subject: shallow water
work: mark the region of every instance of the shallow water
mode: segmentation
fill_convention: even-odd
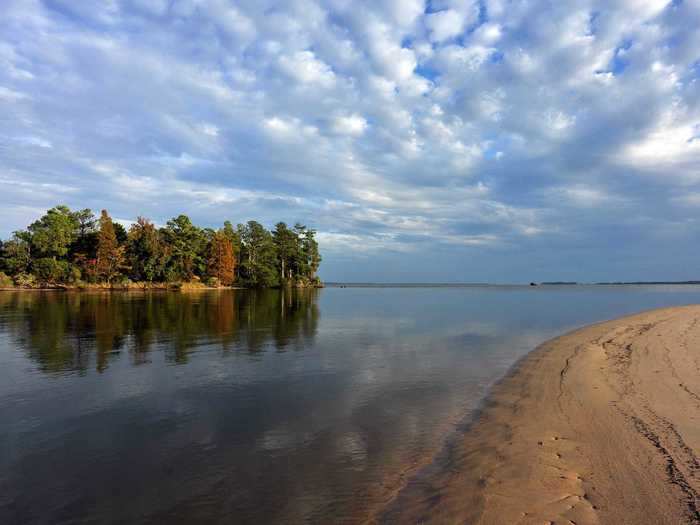
[[[577,326],[658,306],[700,303],[700,286],[553,286],[539,287],[476,286],[470,287],[329,288],[311,291],[236,291],[193,293],[84,293],[0,292],[0,523],[317,523],[358,522],[380,509],[413,472],[436,454],[446,439],[480,402],[489,386],[520,357],[544,340]]]

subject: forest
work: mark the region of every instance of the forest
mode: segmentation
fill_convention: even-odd
[[[163,284],[172,287],[192,286],[225,287],[236,286],[262,288],[281,286],[321,286],[320,280],[316,274],[321,261],[315,230],[297,223],[291,228],[281,221],[271,231],[254,220],[234,227],[228,220],[218,229],[197,227],[187,215],[179,215],[160,227],[141,216],[127,228],[112,219],[105,209],[97,218],[90,209],[74,211],[60,204],[23,230],[14,232],[10,239],[0,242],[0,287],[34,288],[39,287],[156,287]]]

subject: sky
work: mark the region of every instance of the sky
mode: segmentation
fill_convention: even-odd
[[[329,281],[442,282],[494,282],[700,279],[700,0],[94,0],[1,0],[0,31],[0,236],[5,238],[57,204],[108,211],[120,222],[142,215],[161,225],[182,212],[204,227],[255,219],[271,228],[278,220],[316,228],[324,261],[319,275]]]

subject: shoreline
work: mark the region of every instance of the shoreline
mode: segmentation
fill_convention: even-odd
[[[521,359],[492,388],[477,412],[432,463],[417,474],[386,507],[376,521],[382,523],[446,523],[511,524],[700,523],[700,306],[685,306],[653,310],[580,328],[543,343]]]

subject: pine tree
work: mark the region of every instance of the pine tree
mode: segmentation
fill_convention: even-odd
[[[127,238],[127,257],[132,278],[137,281],[145,281],[152,282],[164,279],[164,271],[169,259],[169,250],[162,240],[159,231],[153,223],[144,217],[138,217],[136,222],[130,228]]]
[[[280,282],[290,282],[298,272],[297,263],[299,256],[299,241],[298,237],[294,231],[290,230],[284,222],[276,223],[275,229],[272,233],[277,255]]]
[[[278,284],[277,260],[276,249],[272,236],[261,224],[255,221],[250,221],[245,225],[240,227],[242,243],[242,253],[241,262],[242,274],[247,284],[256,287],[274,286]]]

